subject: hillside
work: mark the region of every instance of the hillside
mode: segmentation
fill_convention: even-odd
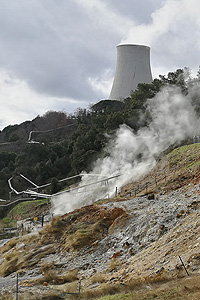
[[[0,198],[5,199],[9,199],[9,192],[8,179],[13,177],[13,184],[20,190],[25,190],[28,183],[20,179],[19,172],[30,179],[38,185],[54,182],[80,173],[91,169],[92,163],[101,155],[101,151],[108,139],[105,134],[112,134],[119,126],[125,122],[126,114],[130,107],[125,107],[124,102],[104,100],[98,103],[88,110],[84,109],[79,109],[72,115],[62,112],[51,111],[42,116],[38,116],[33,120],[17,125],[8,126],[0,132]],[[65,186],[65,183],[55,185],[44,191],[48,193],[54,193]],[[69,185],[77,181],[74,179],[67,183]]]
[[[200,144],[192,144],[175,149],[162,157],[151,172],[136,182],[132,182],[125,186],[115,198],[99,201],[92,205],[81,208],[60,217],[53,217],[49,224],[31,234],[12,239],[1,248],[1,276],[5,276],[6,284],[12,284],[17,270],[21,282],[19,286],[20,299],[63,299],[74,298],[86,299],[111,294],[122,294],[117,296],[104,297],[107,299],[175,299],[199,299],[200,293],[199,283],[200,251],[199,245],[200,235],[200,188],[199,183]],[[3,278],[0,278],[6,300],[14,293],[15,287],[5,287]],[[188,277],[181,263],[180,255],[190,276]],[[80,288],[80,294],[76,295]]]
[[[12,181],[14,186],[19,191],[27,189],[27,182],[21,180],[19,173],[23,175],[39,186],[52,182],[52,186],[43,190],[43,192],[51,194],[56,192],[77,181],[76,178],[67,183],[58,184],[58,181],[64,178],[80,174],[82,171],[90,172],[96,160],[105,156],[105,147],[115,136],[117,131],[122,124],[126,124],[135,134],[148,127],[154,119],[148,107],[151,101],[154,102],[155,96],[161,92],[164,86],[167,87],[172,86],[171,94],[182,94],[177,97],[185,97],[189,91],[189,86],[184,77],[184,70],[178,69],[177,71],[171,72],[166,76],[160,76],[160,79],[156,79],[150,84],[139,84],[136,90],[126,99],[122,101],[110,100],[102,100],[86,109],[79,108],[72,114],[61,112],[50,111],[42,116],[38,116],[31,121],[27,121],[17,125],[10,125],[4,128],[0,133],[0,198],[8,201],[10,189],[8,185],[8,180],[13,177]],[[200,109],[200,104],[199,97],[197,89],[191,92],[191,97],[185,98],[182,102],[187,102],[183,108],[187,108],[185,113],[191,115],[189,104],[191,104],[196,114],[199,115]],[[185,134],[178,142],[187,139],[191,136],[187,131],[188,124],[185,130]],[[199,79],[195,77],[193,85],[198,85]],[[182,110],[179,115],[185,114]],[[175,139],[170,145],[176,143]],[[194,115],[190,117],[194,120]],[[177,111],[176,107],[173,111]],[[176,119],[180,119],[177,115]]]

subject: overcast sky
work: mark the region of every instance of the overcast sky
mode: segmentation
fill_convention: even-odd
[[[84,108],[90,104],[109,97],[114,75],[116,60],[116,45],[123,43],[143,44],[151,47],[151,66],[154,79],[160,74],[164,75],[179,68],[190,67],[195,75],[200,64],[200,0],[86,0],[0,0],[0,101],[1,105],[0,116],[0,130],[8,125],[18,124],[24,121],[32,119],[50,110],[64,111],[70,113],[74,111],[79,107]]]

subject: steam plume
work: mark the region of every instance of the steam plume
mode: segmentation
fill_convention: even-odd
[[[96,178],[87,174],[83,174],[81,182],[78,189],[52,197],[53,209],[55,214],[62,214],[71,211],[84,205],[90,204],[97,200],[108,196],[110,197],[114,195],[116,188],[120,189],[125,184],[132,180],[136,180],[149,171],[156,163],[156,157],[171,145],[194,135],[199,135],[200,119],[197,117],[191,102],[190,94],[183,96],[178,87],[166,87],[153,98],[147,101],[147,109],[153,119],[148,128],[143,128],[135,134],[127,125],[123,125],[117,130],[115,138],[107,146],[105,150],[107,154],[104,158],[97,160],[94,167],[90,175],[97,173]],[[96,180],[101,182],[93,184]],[[115,177],[108,180],[105,178]],[[118,178],[114,176],[120,175]]]

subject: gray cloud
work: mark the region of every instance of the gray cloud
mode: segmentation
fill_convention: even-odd
[[[199,14],[200,4],[198,0],[193,0],[189,1],[183,0],[167,0],[169,1],[164,1],[160,8],[156,10],[152,15],[152,20],[147,24],[141,24],[130,29],[127,35],[123,40],[123,42],[136,43],[146,43],[151,46],[152,58],[152,63],[156,77],[158,74],[158,70],[164,69],[169,71],[173,71],[177,68],[182,68],[186,66],[194,69],[198,69],[199,60],[200,42],[199,44],[200,34],[200,27]]]
[[[20,1],[20,3],[15,1],[1,2],[0,16],[1,30],[0,34],[2,54],[0,58],[0,66],[11,71],[18,77],[27,81],[32,87],[40,92],[48,94],[52,96],[64,97],[68,96],[77,99],[94,99],[96,95],[89,85],[88,80],[88,76],[92,76],[103,71],[110,63],[111,51],[112,47],[108,43],[111,38],[111,33],[106,31],[106,26],[99,27],[99,24],[95,27],[92,21],[78,4],[73,1],[58,1]],[[116,32],[115,37],[112,31],[112,39],[116,44],[119,39]]]
[[[107,0],[106,2],[108,3],[112,10],[116,11],[116,13],[121,14],[131,19],[134,19],[137,23],[141,24],[142,23],[147,23],[151,22],[151,14],[160,6],[163,1],[161,0],[148,0],[150,1],[142,0],[139,1],[135,0],[118,1],[112,0]]]
[[[133,0],[67,0],[32,0],[8,1],[0,0],[0,77],[3,72],[7,72],[9,76],[26,84],[30,90],[29,94],[34,95],[34,99],[38,98],[38,102],[45,101],[42,105],[42,110],[36,107],[29,114],[29,118],[35,117],[35,112],[52,109],[71,111],[75,109],[108,97],[114,75],[116,58],[116,45],[122,42],[147,44],[151,46],[152,69],[154,76],[187,66],[195,69],[199,66],[200,30],[200,24],[198,12],[200,7],[198,0],[143,0],[139,1]],[[21,107],[18,106],[19,115],[23,116],[24,108],[29,100],[23,101],[26,93],[22,87],[21,92]],[[0,90],[1,111],[10,111],[6,99]],[[19,122],[19,118],[5,119],[5,114],[0,114],[0,124]],[[16,98],[14,92],[10,98],[11,107],[15,106]],[[8,87],[4,78],[0,78],[0,83],[6,85],[1,89],[6,91]],[[18,90],[23,85],[17,84]],[[16,84],[12,90],[16,90]]]

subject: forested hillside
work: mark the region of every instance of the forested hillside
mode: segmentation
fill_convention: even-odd
[[[199,87],[199,74],[193,79],[186,75],[187,70],[178,69],[177,71],[168,73],[168,76],[161,76],[150,84],[139,84],[135,92],[131,93],[130,97],[121,101],[103,100],[91,106],[87,109],[78,108],[74,114],[69,114],[62,112],[49,111],[44,116],[37,116],[34,120],[25,122],[19,125],[6,126],[0,133],[0,198],[8,199],[9,195],[9,188],[7,180],[13,175],[13,184],[18,191],[26,188],[25,182],[17,175],[20,173],[39,185],[47,183],[52,183],[47,192],[54,193],[64,187],[57,181],[65,177],[79,174],[82,170],[89,171],[93,162],[100,156],[105,154],[101,151],[104,147],[108,139],[114,135],[117,128],[124,123],[131,127],[135,132],[142,127],[147,126],[151,121],[150,116],[146,107],[146,100],[154,97],[160,90],[163,86],[171,84],[179,86],[182,93],[186,96],[189,88],[193,86]],[[192,100],[197,113],[200,114],[200,97],[194,91]],[[66,184],[71,184],[75,182],[71,180]]]

